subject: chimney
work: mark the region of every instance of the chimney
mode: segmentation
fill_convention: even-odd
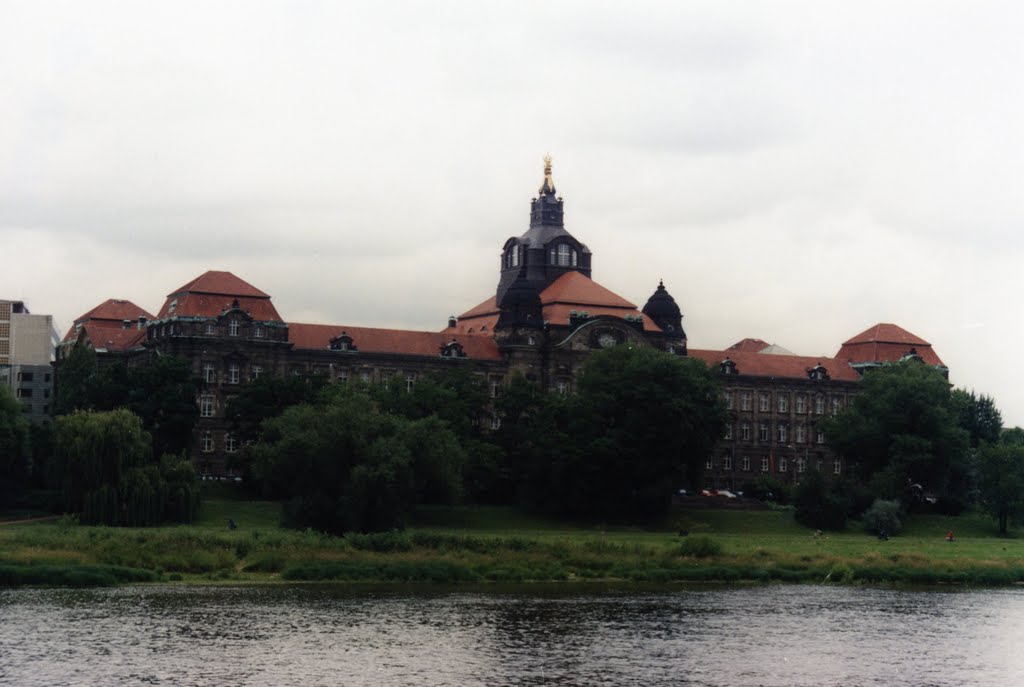
[[[147,322],[147,317],[144,315],[140,315],[138,318],[138,329],[140,330],[145,329]]]

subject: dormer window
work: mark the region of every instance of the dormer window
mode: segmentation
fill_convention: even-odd
[[[720,373],[728,375],[735,375],[739,373],[739,371],[734,361],[727,357],[720,363]]]
[[[441,356],[447,358],[465,358],[466,355],[462,346],[460,343],[453,339],[450,343],[444,344],[441,348]]]
[[[237,319],[231,319],[229,322],[229,336],[235,337],[239,335],[239,323]]]
[[[819,363],[815,367],[808,370],[808,375],[811,380],[821,381],[830,379],[827,369]]]
[[[549,249],[549,264],[556,265],[561,267],[578,266],[578,253],[573,247],[566,243],[561,243]]]
[[[512,268],[520,266],[521,260],[521,247],[517,244],[509,247],[506,252],[505,259],[505,268]]]
[[[262,327],[258,325],[256,325],[253,330],[253,338],[263,338],[264,335]]]
[[[208,322],[205,326],[205,335],[211,336],[216,334],[216,327],[214,323]]]
[[[339,336],[330,340],[330,349],[336,351],[357,351],[353,338],[344,331]]]

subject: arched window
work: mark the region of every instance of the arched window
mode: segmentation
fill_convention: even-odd
[[[519,267],[521,260],[521,248],[518,244],[508,247],[505,258],[505,266],[509,268]]]

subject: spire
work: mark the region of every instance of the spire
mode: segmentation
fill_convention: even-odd
[[[554,196],[556,192],[552,176],[552,158],[549,153],[543,158],[544,162],[544,180],[539,190],[539,194],[542,196]]]

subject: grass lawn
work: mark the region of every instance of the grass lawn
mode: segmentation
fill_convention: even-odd
[[[252,500],[231,485],[215,485],[205,500],[196,524],[150,528],[80,527],[68,522],[29,523],[0,526],[0,586],[23,584],[67,584],[66,579],[142,580],[140,569],[155,579],[188,581],[306,579],[397,581],[534,580],[618,579],[657,582],[717,580],[945,583],[1006,584],[1024,582],[1024,538],[998,538],[994,521],[979,515],[910,517],[903,534],[881,542],[852,523],[847,532],[818,534],[794,522],[791,511],[683,510],[674,513],[663,528],[647,529],[552,520],[504,507],[418,508],[406,532],[337,537],[280,528],[280,503]],[[92,577],[74,576],[75,566],[90,567]],[[946,543],[943,535],[952,528],[958,540]],[[238,529],[227,530],[229,517]]]

